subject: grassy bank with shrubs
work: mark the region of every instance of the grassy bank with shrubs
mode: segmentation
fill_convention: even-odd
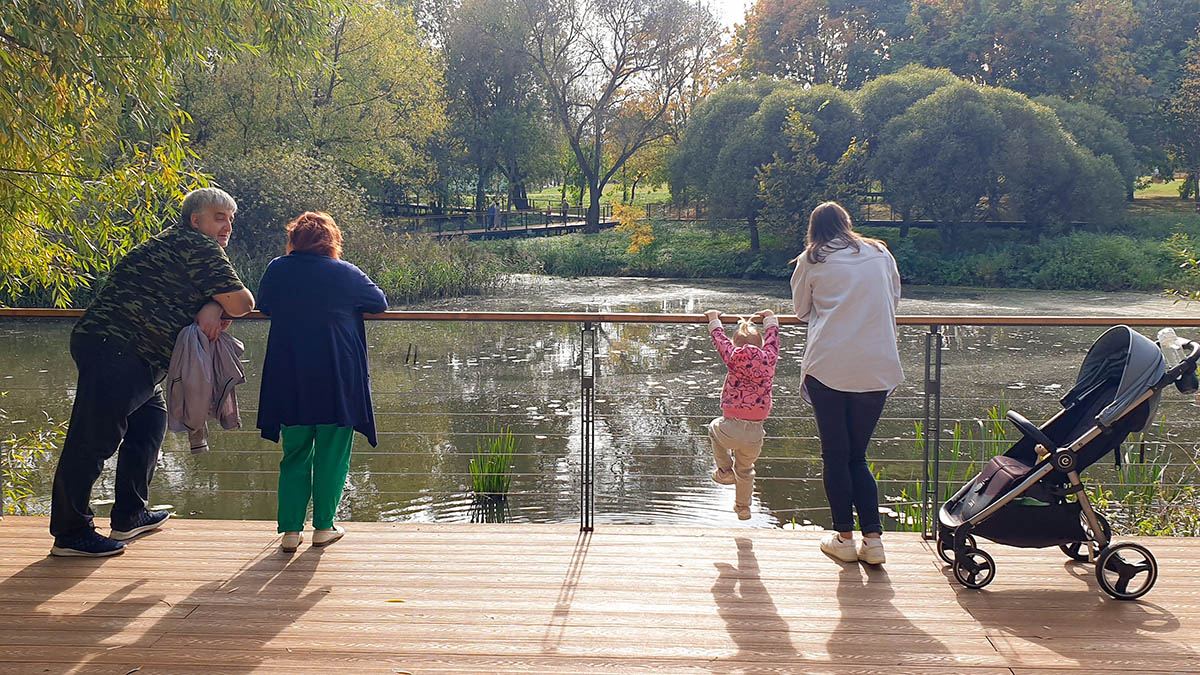
[[[215,182],[235,196],[240,204],[228,253],[238,272],[253,292],[269,261],[284,252],[286,240],[285,224],[307,209],[325,211],[333,216],[344,233],[344,259],[359,266],[385,291],[391,305],[398,306],[423,300],[486,293],[504,282],[507,268],[497,256],[463,241],[437,240],[429,236],[392,232],[369,206],[364,190],[346,182],[333,168],[307,155],[284,153],[255,153],[209,163]]]
[[[936,230],[914,229],[902,240],[897,227],[861,228],[863,234],[885,240],[895,255],[904,281],[912,284],[1078,290],[1130,290],[1159,291],[1180,283],[1183,273],[1166,240],[1176,231],[1200,236],[1200,217],[1176,207],[1159,211],[1133,208],[1123,225],[1102,231],[1074,231],[1069,227],[1049,227],[1039,231],[982,227],[959,233],[951,245]],[[577,234],[551,238],[521,239],[479,243],[480,248],[519,265],[514,271],[533,271],[560,276],[637,276],[697,278],[788,278],[792,269],[787,263],[798,251],[793,238],[763,233],[760,252],[751,252],[745,227],[738,223],[671,223],[653,222],[654,242],[635,254],[628,253],[629,236],[612,230],[591,235]]]

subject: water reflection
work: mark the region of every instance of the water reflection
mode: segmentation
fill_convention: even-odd
[[[361,520],[469,521],[480,517],[469,489],[467,462],[490,421],[510,426],[519,442],[505,521],[566,522],[578,519],[579,326],[562,324],[373,322],[367,328],[381,446],[373,448],[358,440],[339,518]],[[603,324],[597,334],[600,353],[596,431],[597,522],[733,525],[732,491],[710,482],[711,456],[703,425],[717,414],[724,370],[702,325]],[[943,378],[945,434],[959,418],[976,427],[989,406],[1003,401],[1035,420],[1051,415],[1099,328],[947,328]],[[174,504],[181,516],[273,519],[279,450],[252,430],[266,323],[238,322],[232,331],[247,344],[247,384],[238,391],[246,430],[213,433],[212,453],[191,457],[183,436],[170,435],[152,491],[153,501]],[[698,312],[711,307],[744,314],[765,307],[789,313],[788,287],[782,283],[607,279],[521,280],[499,297],[430,303],[429,309]],[[799,398],[799,362],[804,348],[804,328],[784,327],[774,415],[769,419],[750,525],[771,527],[790,521],[828,523],[821,489],[819,452],[810,410]],[[67,418],[76,374],[67,352],[69,321],[5,321],[0,323],[0,388],[9,392],[0,403],[17,422],[4,432],[20,433],[45,417]],[[1147,294],[1093,294],[907,289],[902,314],[1089,313],[1168,314],[1181,309]],[[888,402],[871,452],[886,495],[894,496],[921,470],[915,455],[915,421],[921,418],[924,329],[901,330],[901,353],[908,379]],[[1163,409],[1181,440],[1197,437],[1189,402],[1168,392]],[[46,507],[54,458],[47,459],[35,479],[35,510]],[[112,495],[112,470],[104,473],[94,495],[98,500]],[[962,457],[984,457],[982,443],[961,443]],[[1096,466],[1090,473],[1111,476],[1111,466]]]

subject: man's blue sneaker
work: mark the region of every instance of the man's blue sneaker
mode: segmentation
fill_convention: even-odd
[[[68,557],[105,557],[123,553],[126,545],[121,541],[102,536],[93,529],[88,529],[85,533],[71,537],[56,537],[50,555]]]
[[[159,528],[170,516],[170,512],[164,510],[158,511],[147,511],[143,509],[131,522],[113,520],[110,536],[113,540],[123,541],[128,540],[141,534]]]

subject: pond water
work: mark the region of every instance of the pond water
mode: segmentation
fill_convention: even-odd
[[[358,437],[340,518],[347,520],[464,521],[480,517],[469,488],[468,463],[478,443],[495,426],[509,426],[519,442],[510,499],[501,516],[516,522],[570,522],[579,520],[579,324],[369,322],[368,333],[380,444],[375,449]],[[596,523],[733,525],[732,490],[715,484],[707,477],[713,465],[704,425],[717,414],[724,370],[702,325],[603,324],[599,327],[596,441]],[[971,457],[978,461],[996,448],[981,441],[981,423],[991,406],[1005,404],[1038,421],[1054,414],[1098,328],[947,328],[943,377],[943,434],[952,437],[957,420],[962,441],[956,450],[943,440],[943,476],[959,483]],[[266,322],[240,321],[230,331],[246,344],[248,383],[238,390],[244,429],[214,433],[209,454],[190,456],[184,435],[169,434],[151,492],[152,504],[169,504],[183,517],[273,520],[279,447],[259,438],[254,422]],[[493,297],[431,302],[407,309],[558,311],[700,312],[709,308],[748,313],[766,306],[790,314],[789,288],[780,282],[518,277]],[[812,411],[799,397],[799,368],[805,329],[785,327],[775,391],[776,401],[758,471],[751,526],[828,525]],[[0,406],[7,411],[5,437],[68,418],[76,372],[67,352],[69,320],[0,320]],[[1152,294],[1021,291],[905,287],[901,314],[1181,315],[1195,309]],[[888,402],[871,451],[885,497],[912,496],[912,480],[921,472],[915,423],[922,418],[925,327],[901,330],[901,352],[907,379]],[[1170,390],[1161,409],[1172,437],[1165,452],[1185,452],[1198,438],[1195,401]],[[55,457],[47,457],[33,476],[32,512],[46,511]],[[113,482],[111,461],[94,493],[97,513],[106,514]],[[1093,481],[1112,479],[1111,462],[1089,469]]]

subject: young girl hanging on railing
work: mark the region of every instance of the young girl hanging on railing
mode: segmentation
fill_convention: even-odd
[[[734,510],[740,520],[750,519],[750,503],[755,475],[754,465],[760,453],[765,435],[763,424],[771,409],[773,380],[779,353],[778,319],[771,310],[764,309],[747,319],[740,319],[732,341],[726,334],[720,319],[721,312],[712,309],[706,312],[712,341],[728,370],[721,396],[722,415],[709,423],[708,428],[717,467],[711,476],[716,483],[736,486]],[[763,331],[752,322],[756,319],[763,320]]]

